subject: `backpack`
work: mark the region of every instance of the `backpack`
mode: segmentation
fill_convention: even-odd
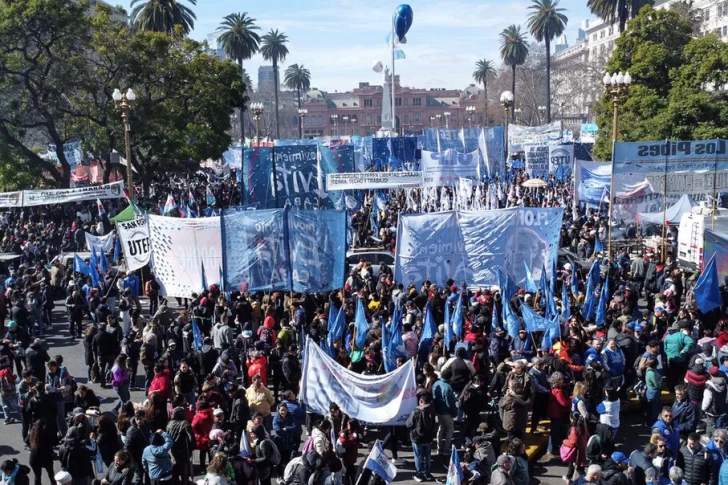
[[[281,462],[281,455],[279,450],[276,444],[270,439],[266,438],[263,442],[267,442],[272,449],[273,453],[271,457],[270,458],[271,464],[274,466],[278,466]]]
[[[62,443],[58,451],[58,455],[61,467],[64,471],[68,471],[70,468],[72,456],[72,451],[68,444],[69,443]]]
[[[265,345],[266,349],[271,349],[273,342],[273,330],[267,327],[263,327],[260,332],[260,339]]]
[[[296,472],[299,466],[303,464],[303,456],[299,456],[292,459],[286,466],[283,475],[283,480],[287,483],[289,483]]]
[[[15,383],[9,378],[7,374],[5,374],[0,382],[0,393],[4,396],[11,396],[15,394],[16,390]]]

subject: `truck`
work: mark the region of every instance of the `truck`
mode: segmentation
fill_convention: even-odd
[[[728,234],[728,209],[717,209],[713,219],[713,213],[707,202],[702,202],[697,206],[692,208],[691,212],[685,213],[681,216],[678,232],[677,263],[680,268],[690,272],[700,271],[702,267],[705,229],[711,229],[720,234]]]

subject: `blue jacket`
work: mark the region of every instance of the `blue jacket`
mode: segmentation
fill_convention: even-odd
[[[728,460],[725,460],[721,465],[719,471],[718,481],[718,485],[728,485]]]
[[[712,455],[713,479],[713,485],[717,484],[719,476],[720,470],[725,459],[726,453],[726,448],[720,449],[712,438],[706,446],[706,450]]]
[[[289,413],[293,418],[298,430],[299,434],[302,433],[302,427],[305,422],[306,417],[306,413],[303,405],[296,401],[283,400],[282,403],[285,403],[287,405]]]
[[[172,472],[173,466],[171,457],[169,452],[173,446],[174,442],[170,435],[163,431],[162,436],[166,442],[160,446],[149,445],[145,448],[142,455],[142,461],[143,467],[151,480],[158,480],[169,476]]]
[[[602,363],[612,376],[620,376],[624,374],[625,366],[625,358],[621,349],[618,346],[615,352],[606,347],[602,351]]]
[[[526,350],[528,343],[528,334],[525,339],[521,339],[520,336],[517,336],[511,340],[510,346],[510,350],[516,352],[512,357],[513,361],[524,359],[529,360],[536,353],[533,351],[533,347],[531,344],[531,349]]]
[[[449,382],[439,379],[432,385],[433,401],[435,414],[440,415],[445,415],[456,416],[457,414],[456,401],[454,392]]]
[[[123,287],[130,290],[130,294],[132,297],[136,297],[140,295],[141,285],[139,277],[133,274],[132,274],[123,279]]]
[[[665,422],[659,419],[652,425],[652,430],[657,429],[661,435],[665,440],[666,447],[675,459],[678,455],[680,447],[679,443],[680,435],[680,427],[673,419],[672,430]]]
[[[299,441],[297,441],[301,434],[301,430],[297,426],[294,418],[289,412],[284,419],[279,413],[276,413],[272,422],[273,429],[277,438],[275,441],[279,448],[286,450],[290,450]]]
[[[673,403],[672,407],[673,417],[673,423],[683,430],[691,430],[695,428],[697,423],[696,420],[695,409],[689,399],[687,397],[684,402],[681,402],[676,399]]]

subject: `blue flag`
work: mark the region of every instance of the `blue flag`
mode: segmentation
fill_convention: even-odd
[[[334,344],[335,341],[342,338],[346,329],[344,305],[337,311],[332,303],[330,310],[328,325],[328,330],[327,341],[329,354],[333,359],[336,355]],[[333,313],[333,319],[331,318]]]
[[[452,325],[450,317],[450,305],[448,301],[445,301],[444,318],[445,333],[444,338],[445,347],[448,352],[450,351],[451,345],[454,339]]]
[[[465,290],[458,298],[457,302],[452,318],[451,322],[455,337],[459,340],[463,340],[463,300],[465,292]]]
[[[542,340],[541,347],[543,351],[547,351],[551,349],[553,340],[560,338],[560,327],[558,317],[556,317],[550,321],[547,329],[544,333]]]
[[[379,229],[380,231],[379,222],[380,217],[379,214],[379,210],[373,206],[370,213],[370,222],[371,228],[374,238],[379,239]]]
[[[541,275],[539,283],[539,289],[541,293],[541,301],[540,303],[542,306],[545,305],[547,296],[547,288],[549,287],[546,276],[546,269],[544,264],[542,270]]]
[[[530,307],[524,303],[521,306],[521,311],[526,330],[527,332],[544,331],[548,328],[549,324],[549,320],[539,315]]]
[[[569,295],[567,286],[564,280],[562,288],[562,310],[561,317],[568,321],[571,315],[570,314]]]
[[[503,301],[504,320],[506,329],[511,338],[515,338],[518,334],[521,327],[521,323],[519,319],[515,313],[514,313],[509,301]]]
[[[114,251],[113,259],[115,264],[118,264],[120,256],[121,250],[121,246],[120,239],[117,234]]]
[[[422,363],[426,362],[428,354],[430,353],[434,338],[437,331],[437,326],[432,313],[430,300],[428,301],[425,308],[424,324],[422,333],[419,344],[419,359]]]
[[[97,267],[98,265],[98,260],[95,247],[96,246],[92,247],[92,252],[90,260],[90,274],[92,281],[92,285],[95,287],[99,287],[99,276]]]
[[[101,271],[105,273],[109,271],[107,257],[103,250],[100,247],[99,252],[99,260]]]
[[[582,312],[585,319],[589,320],[593,314],[596,303],[596,298],[594,293],[597,286],[601,280],[600,273],[599,262],[596,258],[587,276],[585,301],[583,305]]]
[[[604,253],[604,246],[602,242],[599,238],[600,237],[596,237],[595,242],[594,249],[594,253]]]
[[[576,263],[572,269],[571,280],[571,291],[575,299],[576,298],[577,298],[579,294],[579,282],[578,280]]]
[[[207,284],[205,271],[204,262],[201,261],[201,284],[203,289],[205,290],[209,289]]]
[[[448,468],[447,476],[446,481],[446,485],[461,485],[464,480],[464,475],[461,468],[458,452],[455,446],[453,444],[451,453],[450,462]]]
[[[196,350],[200,350],[203,345],[203,339],[202,334],[197,323],[196,319],[192,319],[192,326],[194,345]]]
[[[610,295],[609,290],[609,276],[608,273],[602,286],[599,301],[596,310],[596,315],[595,320],[597,325],[605,323],[605,318]]]
[[[390,372],[396,369],[396,362],[398,357],[407,355],[404,349],[404,345],[402,337],[402,311],[400,305],[396,305],[392,316],[392,320],[388,330],[385,324],[383,331],[383,342],[382,346],[384,355],[384,364],[386,372]],[[385,333],[387,339],[386,346],[384,342]]]
[[[369,329],[369,324],[366,319],[365,310],[361,298],[357,298],[357,303],[355,315],[355,319],[356,339],[354,345],[357,350],[363,350],[366,341],[366,337]]]
[[[500,313],[497,309],[494,304],[492,312],[492,316],[491,327],[490,336],[492,337],[494,333],[496,328],[501,327],[501,322]]]
[[[76,254],[74,256],[73,271],[79,273],[83,274],[90,277],[91,272],[90,268],[82,258]]]
[[[525,279],[524,283],[525,287],[524,289],[528,292],[535,293],[539,290],[535,283],[533,279],[532,274],[524,258],[523,262],[525,269]]]
[[[720,308],[721,304],[721,299],[719,287],[719,279],[714,254],[697,281],[693,293],[699,308],[702,313],[707,313],[716,308]]]

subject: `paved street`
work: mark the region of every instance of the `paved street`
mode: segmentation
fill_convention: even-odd
[[[52,332],[47,332],[45,338],[51,356],[59,354],[63,355],[65,364],[79,384],[87,382],[83,342],[79,339],[71,339],[68,335],[65,309],[62,301],[57,301],[54,313],[54,328]],[[626,454],[647,442],[648,437],[647,430],[641,425],[639,417],[634,412],[622,416],[623,420],[619,435],[625,440],[623,448]],[[0,457],[14,457],[27,464],[28,452],[24,448],[21,438],[21,425],[18,423],[0,428],[3,432],[0,448]],[[563,485],[561,478],[567,470],[557,459],[547,464],[540,460],[532,462],[531,467],[532,477],[547,485]],[[414,471],[411,448],[407,447],[400,454],[407,462],[398,466],[397,483],[401,481],[409,485],[416,483],[412,478]],[[112,389],[101,389],[99,385],[90,384],[102,402],[102,413],[112,410],[117,398]],[[433,473],[436,478],[444,478],[446,463],[433,463]],[[146,398],[142,391],[132,391],[132,401],[141,402]],[[360,451],[360,457],[365,457],[369,450],[363,447]],[[456,433],[456,444],[460,446],[459,433]],[[142,384],[143,376],[139,375],[137,381]],[[55,462],[57,471],[60,463]],[[375,435],[372,439],[382,436]],[[85,325],[91,324],[86,320]],[[174,298],[171,303],[175,305]],[[145,308],[147,303],[143,301]],[[194,463],[198,463],[197,457]]]

